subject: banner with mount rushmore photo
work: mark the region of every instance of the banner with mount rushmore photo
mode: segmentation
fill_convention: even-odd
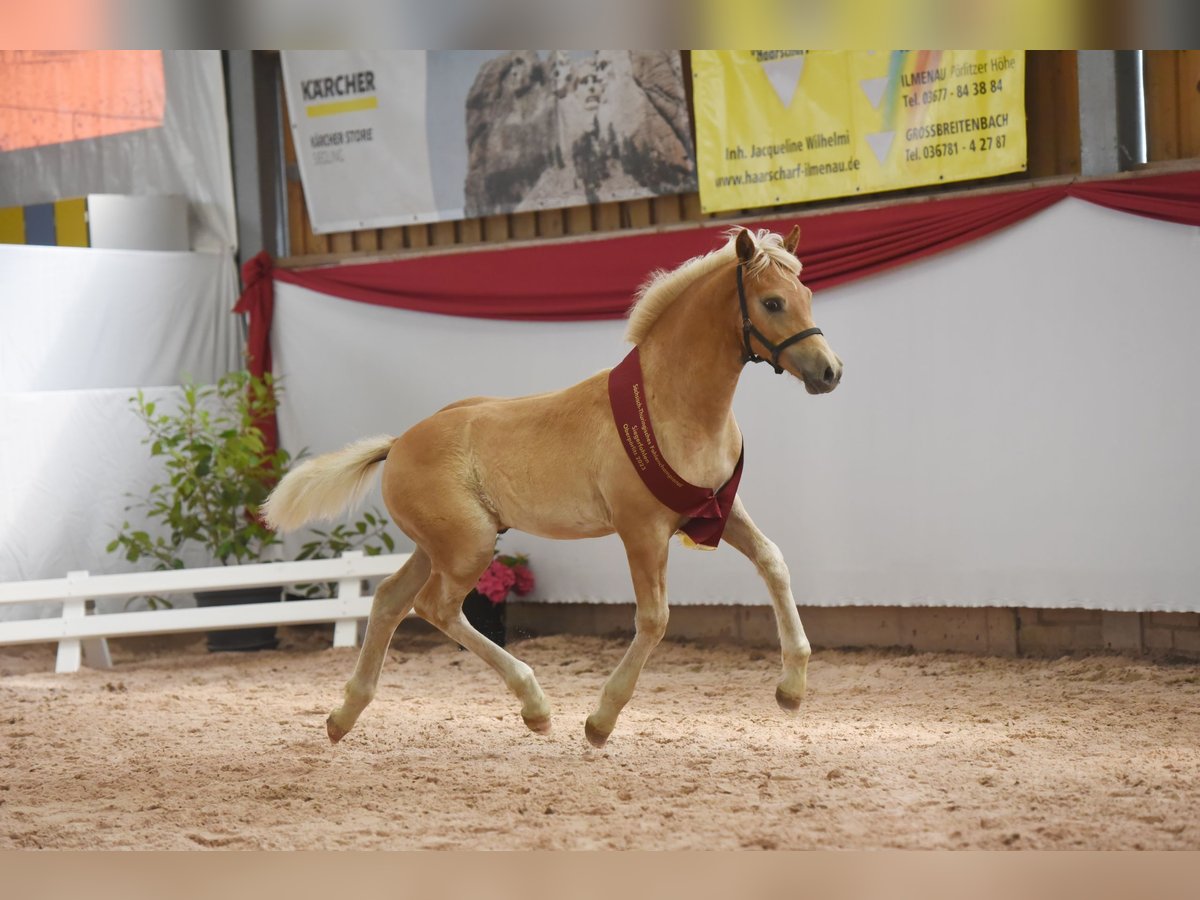
[[[284,51],[282,59],[290,122],[313,230],[320,233],[455,219],[689,192],[696,189],[695,159],[678,51],[557,51]]]

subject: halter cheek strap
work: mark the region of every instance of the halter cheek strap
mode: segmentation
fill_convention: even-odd
[[[778,344],[772,342],[753,325],[749,316],[743,281],[743,263],[739,262],[736,272],[738,294],[743,326],[744,355],[743,362],[770,362],[776,374],[782,374],[784,370],[779,364],[779,356],[786,348],[810,336],[823,334],[820,328],[814,327],[795,333]],[[753,335],[772,354],[769,360],[755,353],[751,346],[750,340]]]

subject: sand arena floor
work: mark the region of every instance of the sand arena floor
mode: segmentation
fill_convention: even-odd
[[[519,641],[514,650],[535,668],[556,712],[548,737],[526,732],[514,701],[482,661],[410,625],[403,626],[386,663],[378,697],[340,746],[328,745],[323,721],[353,666],[356,651],[328,649],[327,630],[286,629],[281,650],[247,655],[207,654],[199,637],[150,648],[144,643],[115,647],[116,669],[55,676],[50,647],[0,649],[0,848],[1155,848],[1200,848],[1200,668],[1107,657],[1038,661],[879,652],[818,652],[810,665],[810,698],[799,715],[789,718],[773,702],[778,656],[770,650],[665,641],[656,652],[607,747],[597,752],[586,744],[581,727],[605,678],[626,648],[622,640],[560,636]]]

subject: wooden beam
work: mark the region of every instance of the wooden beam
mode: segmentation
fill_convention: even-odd
[[[478,218],[466,219],[456,223],[457,229],[458,243],[463,244],[473,244],[483,242],[483,233],[482,220]]]
[[[593,230],[601,232],[616,230],[621,228],[621,213],[620,204],[616,202],[595,204],[592,208],[593,212]]]
[[[489,242],[501,242],[509,240],[509,225],[507,215],[501,214],[485,217],[483,221],[483,229],[485,240]]]
[[[424,248],[430,246],[429,233],[428,225],[423,224],[414,224],[404,228],[407,246],[411,248]]]
[[[453,245],[459,243],[454,221],[442,221],[430,225],[429,228],[432,246],[444,246]]]
[[[1177,159],[1180,155],[1179,114],[1180,110],[1180,74],[1178,64],[1179,50],[1154,50],[1143,52],[1143,70],[1148,161]]]
[[[329,235],[329,248],[332,253],[345,255],[350,254],[354,252],[354,241],[352,232],[337,232]]]
[[[565,227],[563,209],[549,209],[536,212],[538,236],[551,238],[560,236],[565,233]]]
[[[1181,158],[1200,157],[1200,50],[1184,50],[1178,52],[1179,81],[1178,82],[1180,147],[1179,152]]]
[[[402,226],[396,226],[387,228],[381,230],[380,249],[387,251],[392,251],[403,250],[405,246],[404,235],[404,230]]]
[[[652,222],[656,225],[666,225],[678,223],[681,219],[681,209],[680,198],[677,194],[652,198],[650,202]]]
[[[379,250],[379,231],[376,229],[364,229],[352,233],[353,241],[353,249],[357,252],[371,252]]]
[[[628,228],[640,229],[649,227],[652,223],[651,204],[649,199],[626,201],[624,204],[623,227]]]
[[[528,240],[537,236],[537,227],[536,216],[534,212],[511,213],[509,225],[509,235],[511,239],[520,240]]]
[[[566,230],[568,234],[577,235],[590,233],[593,229],[592,220],[592,209],[588,206],[577,206],[565,209]]]

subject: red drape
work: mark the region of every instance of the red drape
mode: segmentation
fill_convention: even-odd
[[[257,256],[243,264],[242,271],[244,290],[233,311],[247,315],[249,319],[247,342],[247,366],[252,375],[259,377],[272,370],[272,359],[270,345],[270,329],[273,317],[274,298],[272,277],[273,265],[268,253],[260,252]],[[257,423],[262,430],[268,447],[275,448],[278,442],[278,429],[276,415],[270,414]]]
[[[352,301],[448,315],[519,320],[563,321],[620,318],[627,312],[637,287],[657,268],[668,269],[720,245],[724,226],[495,250],[479,248],[409,260],[298,270],[273,269],[264,253],[243,266],[245,290],[235,310],[250,316],[248,352],[252,371],[261,372],[271,367],[269,336],[273,305],[273,278]],[[1019,221],[1069,196],[1111,208],[1167,221],[1200,226],[1200,171],[1174,174],[1071,184],[942,199],[930,198],[877,208],[804,217],[800,252],[804,283],[815,290],[855,280],[971,241]],[[781,222],[762,223],[780,231]]]

